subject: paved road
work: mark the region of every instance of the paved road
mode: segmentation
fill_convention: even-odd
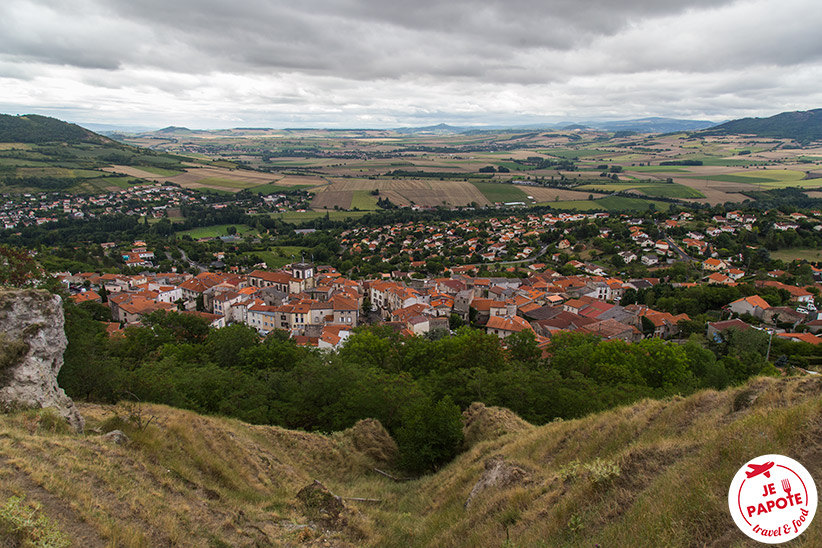
[[[188,263],[191,266],[199,270],[199,272],[206,272],[207,268],[192,260],[188,257],[186,253],[183,249],[178,247],[177,249],[182,254],[182,259]]]
[[[696,260],[691,257],[684,252],[668,235],[664,235],[664,240],[668,243],[670,248],[677,252],[683,260],[690,262],[696,262]]]

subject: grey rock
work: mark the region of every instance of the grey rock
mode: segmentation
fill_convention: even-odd
[[[67,345],[61,297],[42,290],[18,290],[0,289],[0,411],[10,411],[28,408],[55,408],[78,433],[83,431],[85,422],[72,401],[57,384],[57,376],[63,364],[63,354]]]
[[[116,444],[117,445],[123,445],[128,443],[129,439],[127,435],[120,430],[112,430],[101,437],[101,439],[107,442]]]

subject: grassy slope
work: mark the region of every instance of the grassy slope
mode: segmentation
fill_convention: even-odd
[[[55,520],[59,529],[72,540],[71,546],[267,546],[296,541],[307,521],[294,495],[303,487],[320,478],[337,495],[352,496],[343,486],[366,474],[371,467],[385,465],[355,449],[357,439],[380,451],[392,449],[378,438],[381,428],[359,427],[357,437],[350,431],[329,436],[244,424],[234,420],[206,417],[162,406],[145,405],[139,410],[144,423],[154,417],[145,429],[137,428],[132,422],[111,420],[113,416],[128,417],[134,409],[83,405],[79,407],[91,429],[106,423],[124,429],[131,439],[127,446],[119,446],[103,441],[99,435],[80,436],[53,430],[54,418],[30,412],[0,419],[0,503],[15,495],[25,495],[28,502],[41,504],[45,514]],[[348,523],[341,532],[324,534],[338,546],[353,546],[366,519],[350,509],[344,516]],[[0,531],[0,547],[6,545]],[[309,530],[304,536],[320,535]]]
[[[385,452],[391,449],[373,424],[355,443],[352,433],[326,436],[258,426],[151,405],[141,408],[143,418],[156,417],[143,432],[127,421],[120,424],[133,439],[126,447],[107,444],[94,433],[84,436],[53,431],[53,422],[30,412],[0,418],[0,501],[19,493],[39,503],[76,545],[93,546],[233,546],[297,544],[299,534],[308,535],[307,545],[409,547],[479,547],[504,545],[506,523],[511,546],[632,547],[755,546],[735,528],[727,509],[727,492],[732,476],[743,463],[761,454],[780,453],[799,459],[816,479],[822,476],[822,380],[810,378],[756,379],[744,387],[722,392],[706,391],[687,398],[647,401],[581,419],[532,427],[506,414],[468,427],[473,446],[440,472],[408,483],[395,483],[370,472],[372,465],[386,466],[363,455],[367,448]],[[301,527],[310,522],[294,494],[316,478],[342,497],[379,497],[381,504],[346,502],[345,522],[324,532]],[[492,487],[476,495],[467,509],[464,502],[491,460],[499,456],[524,471],[524,477],[504,487]],[[129,416],[126,407],[80,406],[92,429],[114,415]],[[790,546],[822,546],[822,525],[814,522],[806,533]],[[481,435],[501,426],[510,433],[499,436]],[[606,480],[608,466],[619,472]]]
[[[744,462],[759,455],[773,453],[789,455],[803,463],[815,478],[822,477],[822,399],[822,381],[817,379],[757,380],[743,388],[719,393],[710,390],[688,398],[644,402],[578,420],[552,424],[478,445],[438,474],[424,480],[401,497],[392,508],[383,509],[384,531],[376,545],[461,547],[500,546],[506,538],[503,523],[508,523],[512,546],[632,547],[753,546],[734,525],[727,510],[727,492],[733,475]],[[504,489],[491,489],[477,497],[467,511],[463,504],[488,461],[498,455],[527,471],[530,480]],[[568,474],[576,462],[602,467],[609,464],[619,466],[619,475],[608,481],[594,481],[591,473]],[[796,542],[796,546],[822,546],[822,526],[816,524]],[[405,511],[422,519],[402,519]]]

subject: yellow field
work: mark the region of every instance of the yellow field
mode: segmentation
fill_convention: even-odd
[[[312,209],[333,209],[335,206],[341,209],[347,209],[351,207],[352,199],[354,195],[354,191],[328,191],[326,187],[317,193],[311,204]]]
[[[470,205],[473,201],[480,205],[486,205],[490,203],[478,189],[470,183],[462,181],[394,180],[360,179],[334,179],[327,185],[311,189],[317,194],[312,202],[312,208],[333,208],[335,205],[344,209],[350,207],[355,193],[375,190],[379,190],[379,197],[388,199],[396,205],[443,206]]]
[[[185,173],[168,177],[161,176],[142,169],[130,166],[116,165],[104,169],[105,171],[123,173],[135,177],[162,182],[170,182],[178,184],[184,188],[211,188],[231,192],[275,182],[281,184],[282,175],[248,171],[235,170],[217,167],[195,167],[187,168]]]

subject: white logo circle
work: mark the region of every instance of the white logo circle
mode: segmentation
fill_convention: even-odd
[[[817,506],[817,490],[813,479],[806,469],[798,462],[788,457],[772,454],[758,457],[746,463],[736,474],[730,486],[728,498],[730,512],[737,526],[749,537],[759,542],[770,544],[776,544],[790,541],[804,532],[814,517]]]

